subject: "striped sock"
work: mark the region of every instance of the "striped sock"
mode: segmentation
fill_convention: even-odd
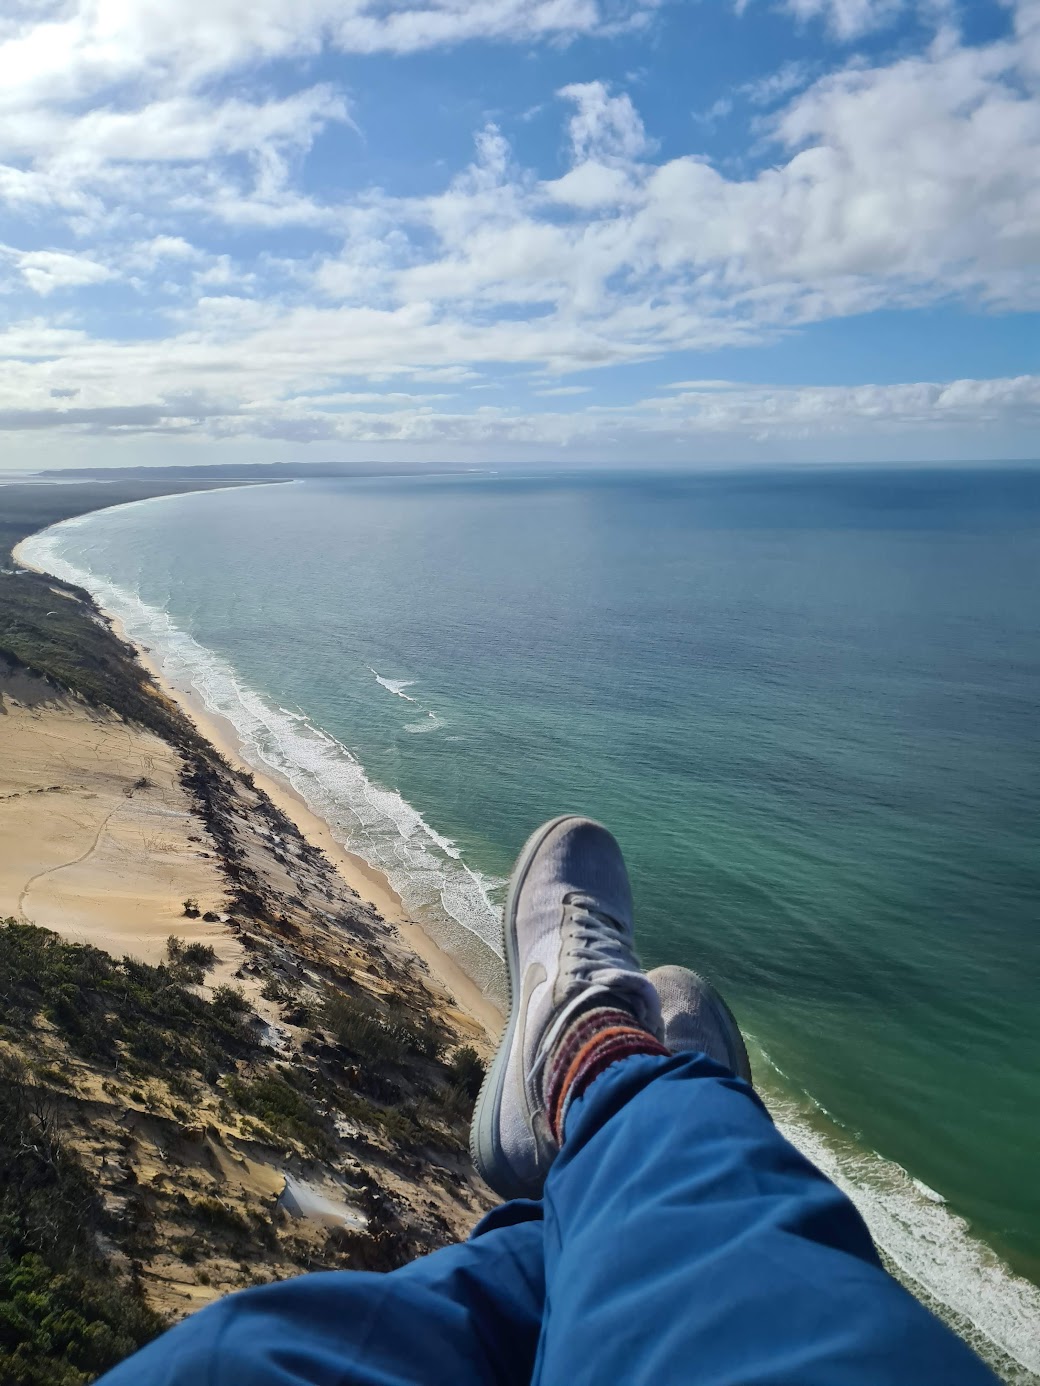
[[[558,1145],[562,1143],[567,1109],[606,1068],[622,1059],[638,1054],[667,1055],[669,1051],[648,1031],[639,1026],[631,1012],[614,1006],[602,1005],[580,1011],[559,1037],[546,1067],[543,1085],[543,1096],[552,1134]]]

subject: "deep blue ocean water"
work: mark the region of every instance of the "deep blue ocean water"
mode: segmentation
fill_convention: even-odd
[[[288,777],[347,843],[386,871],[407,901],[488,988],[496,985],[496,907],[514,853],[540,819],[571,808],[595,814],[615,829],[631,864],[644,962],[686,962],[717,980],[749,1034],[756,1073],[786,1129],[856,1193],[886,1251],[933,1296],[1040,1370],[1040,1302],[988,1253],[1040,1282],[1040,852],[1040,472],[885,471],[688,475],[477,476],[311,482],[149,501],[72,521],[31,542],[26,556],[91,588],[139,640],[239,727],[249,758]]]

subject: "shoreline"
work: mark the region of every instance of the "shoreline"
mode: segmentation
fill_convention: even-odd
[[[469,1095],[498,1017],[431,948],[379,874],[341,848],[276,776],[242,773],[234,737],[194,699],[187,669],[177,690],[162,673],[161,643],[148,661],[80,584],[52,577],[45,544],[35,565],[22,549],[0,576],[4,639],[0,653],[0,928],[8,1003],[0,1052],[8,1094],[1,1162],[58,1191],[43,1212],[11,1203],[0,1250],[14,1265],[28,1243],[42,1254],[31,1286],[48,1313],[54,1304],[77,1315],[76,1341],[90,1339],[94,1367],[108,1371],[162,1327],[225,1294],[316,1270],[391,1269],[468,1236],[494,1201],[467,1158]],[[24,1333],[13,1343],[42,1382],[80,1361],[61,1341]],[[0,534],[50,527],[30,522],[55,510],[31,496],[0,518]],[[39,1152],[39,1122],[44,1119],[62,1157]]]
[[[134,650],[136,659],[146,669],[160,690],[176,705],[198,731],[234,768],[253,777],[257,786],[295,823],[307,841],[324,852],[349,887],[398,931],[406,947],[422,961],[453,998],[459,1007],[480,1025],[493,1045],[504,1026],[504,1015],[465,972],[426,932],[420,923],[410,917],[385,874],[351,851],[337,841],[329,825],[310,807],[294,787],[270,768],[258,770],[245,759],[238,731],[229,720],[211,711],[195,689],[181,687],[169,678],[154,655],[129,637],[120,619],[99,604],[95,603],[117,637]],[[12,549],[12,558],[23,567],[47,577],[53,576],[19,555],[25,539]]]
[[[166,676],[157,660],[128,636],[120,619],[99,606],[118,637],[133,648],[140,663],[147,669],[160,689],[178,706],[200,733],[235,768],[252,776],[257,786],[292,820],[310,843],[323,851],[352,890],[399,932],[407,947],[422,960],[452,996],[460,1008],[478,1022],[494,1044],[504,1023],[504,1016],[465,972],[407,913],[386,875],[338,842],[328,824],[312,809],[294,787],[270,768],[260,771],[245,759],[239,734],[229,720],[211,711],[196,690],[180,687]]]

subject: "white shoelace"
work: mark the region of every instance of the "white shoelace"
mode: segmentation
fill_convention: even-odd
[[[595,982],[597,972],[603,969],[612,971],[630,971],[635,961],[632,950],[625,938],[624,926],[610,916],[596,909],[578,897],[568,897],[565,901],[564,936],[568,957],[568,969],[575,978],[588,984]]]

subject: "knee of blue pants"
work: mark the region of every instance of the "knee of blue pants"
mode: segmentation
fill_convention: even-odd
[[[586,1361],[613,1362],[616,1380],[671,1380],[692,1376],[705,1386],[736,1382],[796,1386],[992,1386],[995,1379],[971,1351],[882,1269],[868,1231],[851,1202],[777,1131],[761,1102],[746,1084],[702,1055],[634,1056],[611,1067],[570,1107],[562,1152],[549,1174],[544,1195],[547,1310],[537,1371],[541,1380],[595,1381]]]

